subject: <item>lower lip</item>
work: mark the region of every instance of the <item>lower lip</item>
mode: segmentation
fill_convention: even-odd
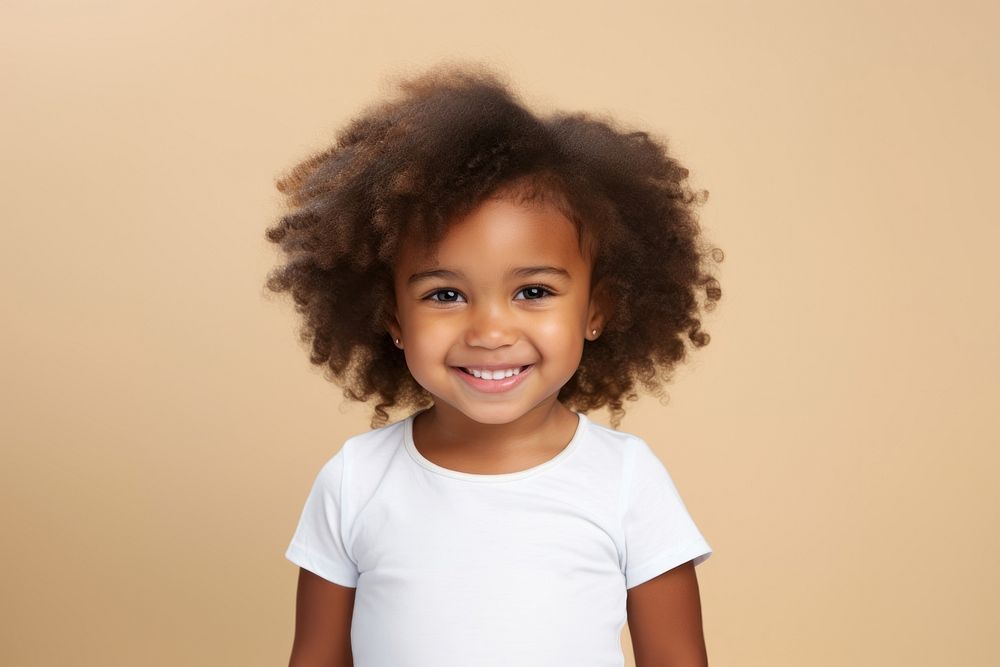
[[[525,376],[531,372],[533,365],[529,365],[517,374],[500,380],[489,380],[476,377],[463,371],[459,368],[453,367],[452,370],[460,376],[468,385],[477,390],[486,393],[499,393],[508,391],[519,385]]]

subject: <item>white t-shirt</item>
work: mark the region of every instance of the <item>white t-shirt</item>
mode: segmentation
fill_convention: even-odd
[[[620,636],[626,620],[626,590],[692,559],[697,566],[713,552],[692,520],[665,466],[642,438],[596,424],[578,412],[579,424],[571,442],[554,458],[526,470],[504,474],[474,474],[446,469],[423,457],[412,443],[413,416],[348,439],[319,471],[285,556],[292,562],[334,583],[356,588],[351,637],[356,667],[623,666]]]

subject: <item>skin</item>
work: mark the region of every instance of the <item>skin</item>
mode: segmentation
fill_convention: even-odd
[[[627,618],[636,667],[707,667],[708,662],[703,630],[699,588],[693,562],[689,561],[627,591]]]
[[[433,397],[434,405],[413,418],[414,443],[421,454],[442,467],[477,474],[500,474],[527,469],[552,458],[570,442],[579,421],[575,414],[557,400],[558,392],[578,369],[585,343],[600,336],[608,310],[599,286],[591,286],[591,261],[580,253],[575,226],[554,208],[539,204],[517,204],[501,198],[487,199],[463,219],[456,221],[435,248],[404,242],[394,272],[395,309],[386,329],[403,351],[411,374]],[[637,667],[706,666],[697,580],[689,562],[628,590],[628,620]],[[355,589],[340,586],[300,569],[295,642],[289,667],[351,666],[350,631]],[[511,367],[533,364],[529,374],[514,389],[490,395],[467,385],[455,367],[498,363]],[[542,266],[562,268],[566,273],[513,274],[512,269]],[[415,274],[444,269],[452,273],[410,280]]]
[[[404,242],[394,273],[395,301],[394,319],[386,327],[405,354],[406,363],[415,380],[433,396],[434,406],[414,417],[414,441],[423,456],[444,467],[480,474],[496,474],[524,469],[549,459],[569,443],[578,422],[576,415],[557,400],[558,393],[579,367],[585,341],[598,338],[605,320],[602,307],[590,287],[591,262],[580,254],[575,226],[555,209],[540,205],[519,205],[503,199],[487,199],[463,219],[455,222],[435,248]],[[507,392],[488,394],[469,387],[456,368],[498,363],[511,367],[533,364],[521,384]],[[567,274],[513,275],[511,269],[540,266],[559,267]],[[410,280],[415,274],[442,268],[457,274]]]
[[[297,590],[295,633],[288,667],[353,667],[350,635],[356,589],[335,584],[305,569],[300,567]]]

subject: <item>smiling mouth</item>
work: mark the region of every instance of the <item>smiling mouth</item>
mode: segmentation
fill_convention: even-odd
[[[455,367],[464,373],[468,375],[473,376],[473,375],[469,369],[465,367]],[[528,364],[518,368],[518,374],[522,372],[534,364]]]

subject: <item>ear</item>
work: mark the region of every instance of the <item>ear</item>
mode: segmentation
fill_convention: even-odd
[[[596,340],[602,333],[612,314],[613,306],[608,294],[606,281],[601,281],[592,288],[588,309],[587,326],[584,337],[588,340]],[[596,330],[596,334],[592,333]]]
[[[393,341],[397,347],[402,348],[403,342],[402,329],[398,320],[398,311],[394,303],[393,303],[389,314],[385,317],[384,325]],[[398,343],[394,342],[398,340]]]

